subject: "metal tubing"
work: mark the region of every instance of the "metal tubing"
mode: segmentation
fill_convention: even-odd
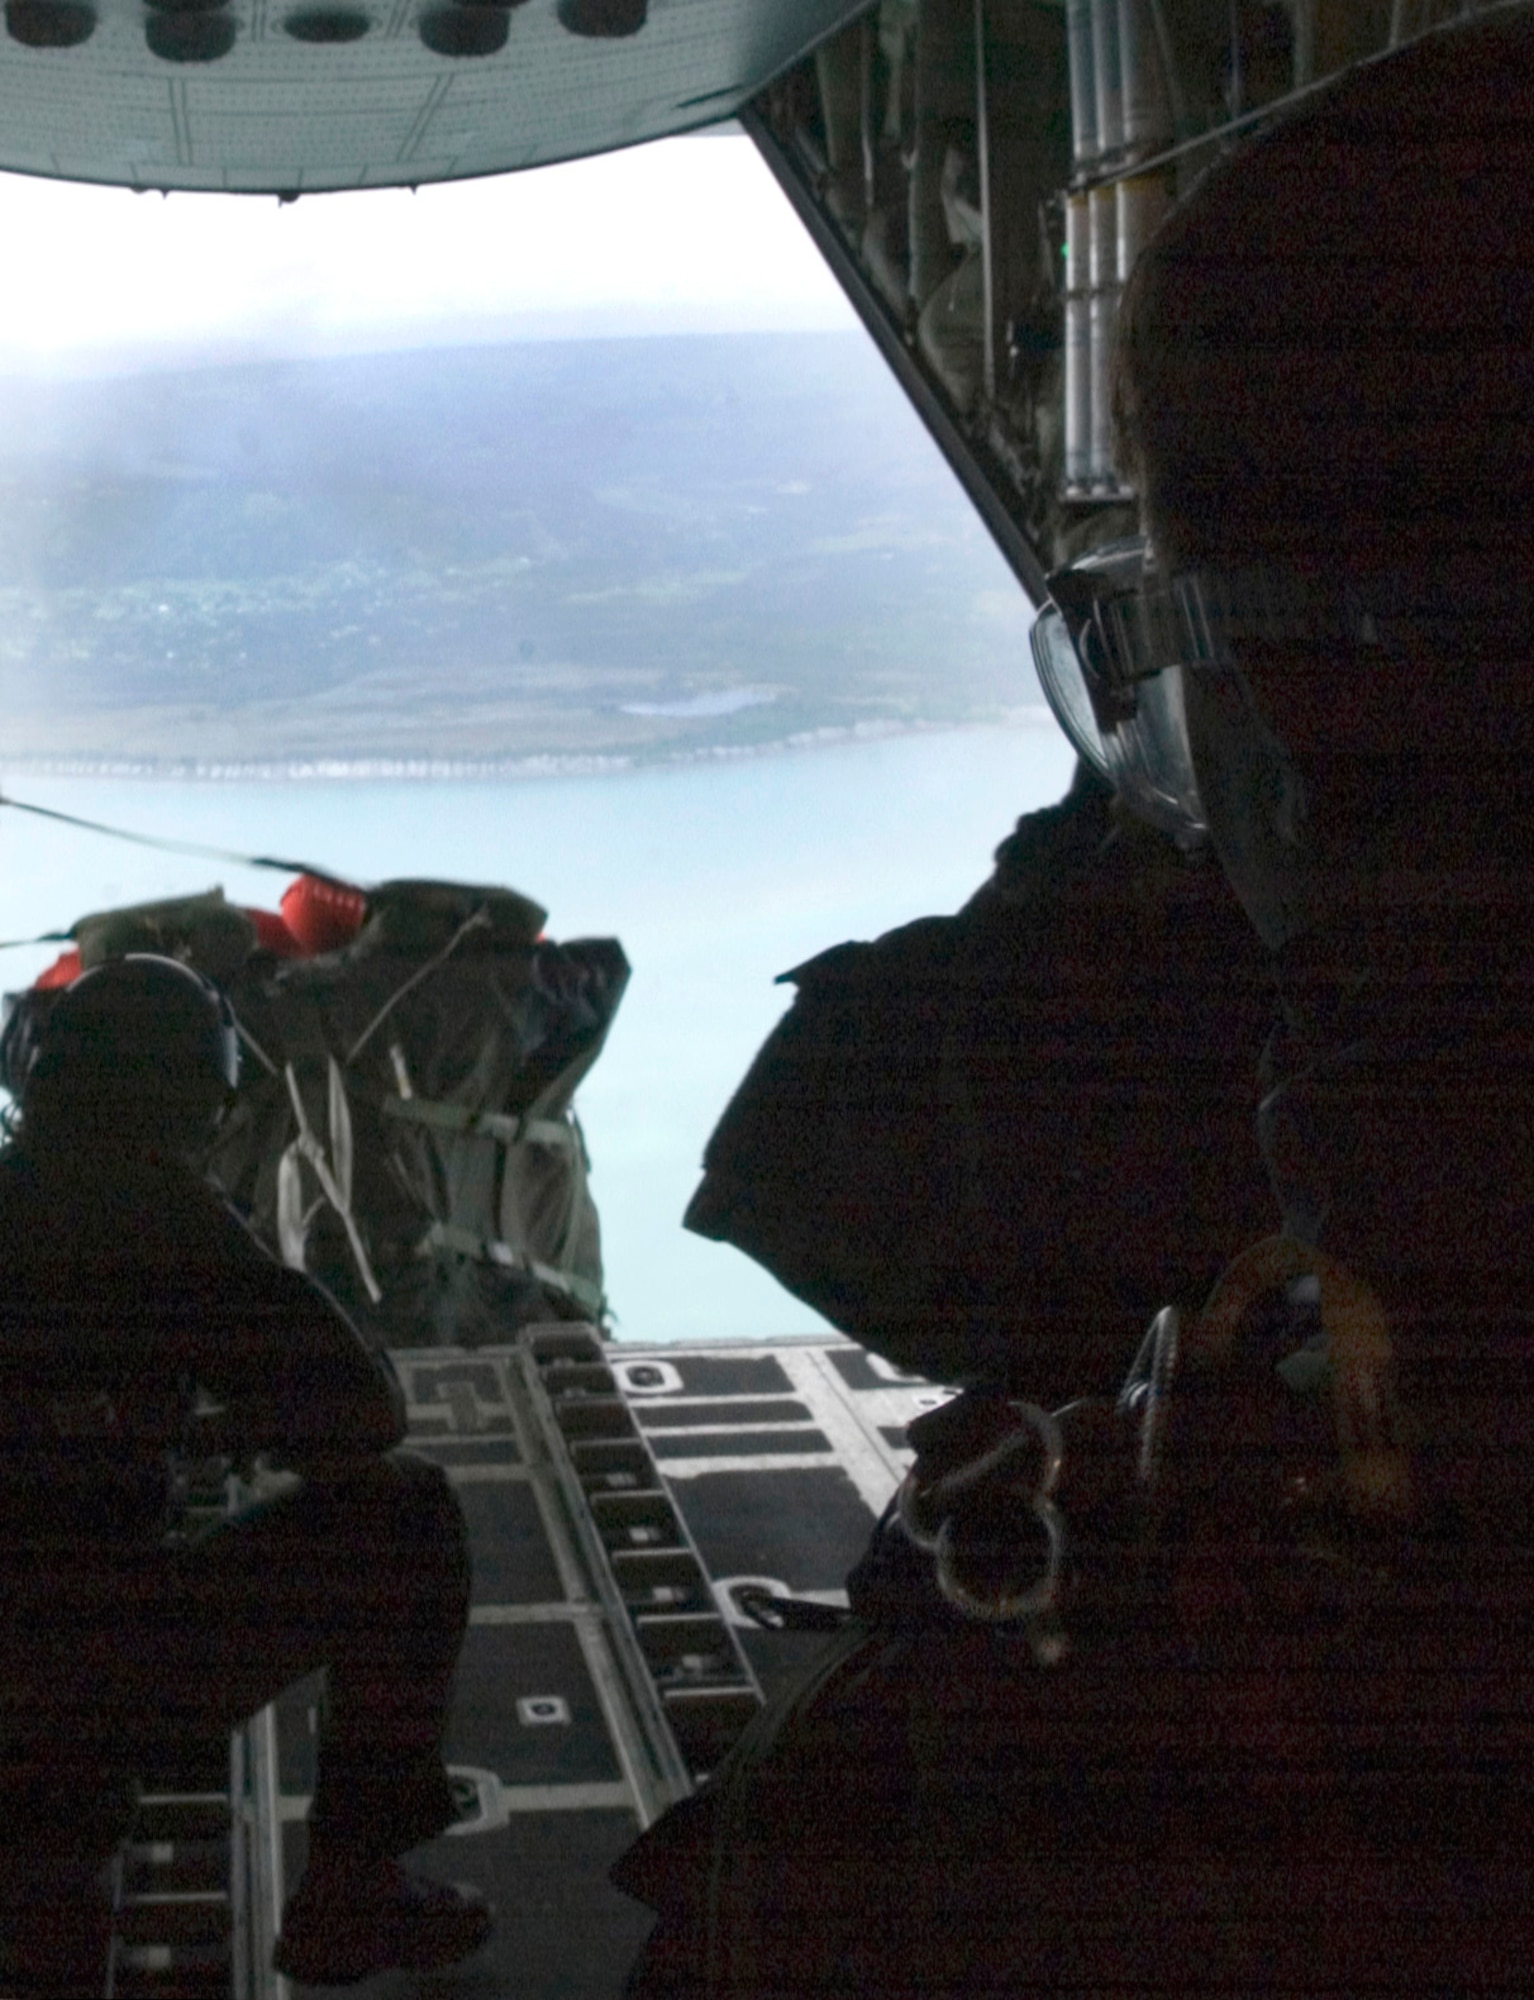
[[[988,97],[986,33],[986,0],[973,0],[973,19],[979,197],[981,220],[982,298],[982,379],[984,396],[994,405],[1005,367],[1004,335],[997,327],[998,277],[998,242],[990,156],[991,142]]]
[[[1118,485],[1114,461],[1110,388],[1113,345],[1120,291],[1116,285],[1093,292],[1089,301],[1090,391],[1089,457],[1088,482],[1093,491],[1101,493],[1115,491]]]
[[[1099,155],[1092,0],[1066,0],[1066,18],[1070,88],[1073,163],[1078,172],[1090,166]]]
[[[1119,30],[1119,0],[1091,0],[1093,52],[1096,93],[1098,147],[1100,155],[1112,155],[1121,151],[1124,144],[1123,99]]]
[[[1064,403],[1065,409],[1064,477],[1067,495],[1082,495],[1090,490],[1092,402],[1090,300],[1085,294],[1067,299],[1065,307]]]
[[[1089,366],[1088,485],[1094,490],[1112,489],[1116,484],[1113,462],[1109,389],[1113,337],[1119,296],[1117,198],[1113,187],[1093,188],[1088,198]]]
[[[1038,606],[1047,595],[1045,563],[1004,498],[1013,485],[1002,465],[981,439],[967,435],[904,338],[903,332],[813,195],[794,156],[778,138],[754,103],[742,107],[740,120],[888,364],[966,492],[1031,602]]]
[[[1130,151],[1151,152],[1168,143],[1175,133],[1162,52],[1158,46],[1155,25],[1146,0],[1118,0],[1124,141]]]
[[[1091,453],[1091,396],[1088,235],[1089,231],[1089,200],[1085,194],[1072,194],[1066,202],[1065,271],[1064,428],[1064,480],[1067,494],[1084,494],[1089,488]]]

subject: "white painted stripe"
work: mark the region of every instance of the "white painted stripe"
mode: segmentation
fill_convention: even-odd
[[[842,1469],[842,1462],[835,1452],[820,1451],[801,1453],[790,1452],[734,1456],[724,1454],[692,1458],[658,1458],[659,1468],[665,1480],[685,1480],[716,1472],[751,1472],[796,1470],[821,1468]]]
[[[573,1810],[581,1811],[620,1810],[635,1812],[634,1796],[628,1785],[620,1781],[548,1785],[501,1785],[499,1796],[507,1811],[514,1813],[537,1813]],[[278,1801],[279,1814],[284,1823],[300,1820],[306,1816],[311,1802],[309,1795],[283,1794]]]
[[[448,1462],[442,1467],[452,1485],[463,1485],[481,1483],[526,1483],[532,1478],[532,1467],[520,1464],[463,1464]]]
[[[739,1359],[777,1356],[786,1348],[857,1354],[866,1352],[855,1343],[819,1333],[768,1336],[765,1340],[744,1341],[725,1336],[708,1339],[689,1339],[672,1342],[644,1342],[616,1339],[608,1344],[611,1352],[622,1360],[667,1359],[678,1362],[694,1355],[712,1359],[726,1358]],[[567,1331],[564,1324],[555,1321],[553,1330]],[[476,1356],[489,1350],[473,1350]]]
[[[125,1896],[122,1900],[123,1907],[158,1907],[172,1905],[227,1904],[230,1899],[226,1891],[213,1891],[149,1892]]]
[[[881,1514],[903,1475],[903,1465],[874,1425],[867,1424],[858,1408],[856,1399],[822,1349],[779,1353],[779,1361],[803,1400],[810,1404],[864,1502],[876,1518]]]
[[[624,1397],[637,1414],[651,1408],[668,1410],[693,1406],[731,1405],[736,1406],[797,1400],[791,1387],[781,1387],[771,1390],[709,1394],[670,1394],[654,1391],[624,1389]]]
[[[623,1782],[591,1782],[582,1784],[538,1786],[503,1786],[501,1796],[508,1809],[513,1812],[542,1812],[564,1810],[634,1810],[633,1793]]]
[[[577,1603],[550,1601],[539,1603],[471,1606],[469,1617],[470,1625],[489,1626],[527,1625],[585,1620],[601,1621],[602,1613],[599,1606],[590,1602]]]
[[[790,1420],[717,1424],[678,1425],[670,1424],[643,1427],[645,1439],[653,1444],[669,1437],[736,1436],[748,1431],[755,1434],[823,1431],[824,1427],[816,1418]]]

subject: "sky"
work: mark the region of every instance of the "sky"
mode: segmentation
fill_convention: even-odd
[[[0,374],[101,374],[201,362],[353,352],[521,338],[853,328],[855,316],[749,140],[737,131],[681,138],[557,166],[466,182],[308,196],[287,205],[266,197],[143,193],[0,174],[0,241],[6,245],[5,303],[0,316]]]

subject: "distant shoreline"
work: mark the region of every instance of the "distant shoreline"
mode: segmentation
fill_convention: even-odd
[[[802,731],[783,738],[749,744],[701,746],[651,752],[538,754],[515,758],[419,758],[161,759],[0,756],[0,777],[83,777],[212,783],[268,783],[495,780],[516,782],[611,775],[759,758],[770,755],[847,746],[915,735],[954,734],[972,730],[1058,728],[1047,706],[1030,704],[991,720],[914,722],[874,721]]]

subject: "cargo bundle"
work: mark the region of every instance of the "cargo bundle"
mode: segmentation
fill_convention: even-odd
[[[68,947],[28,992],[8,995],[0,1051],[0,1086],[15,1088],[58,993],[91,966],[133,952],[158,952],[190,964],[222,985],[235,1008],[243,1048],[241,1081],[205,1166],[274,1254],[325,1283],[379,1346],[476,1345],[509,1339],[520,1325],[562,1317],[602,1324],[605,1312],[599,1226],[573,1093],[600,1053],[629,975],[616,939],[548,940],[543,908],[510,889],[402,879],[368,890],[316,874],[301,874],[283,897],[280,914],[231,905],[221,891],[91,914],[70,927]]]

